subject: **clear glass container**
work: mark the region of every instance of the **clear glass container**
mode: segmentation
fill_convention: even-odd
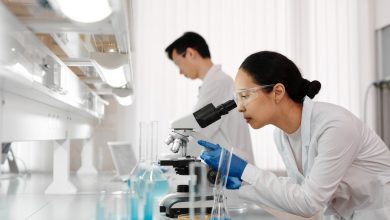
[[[220,158],[216,179],[214,189],[214,202],[211,214],[211,220],[230,220],[231,218],[228,211],[226,203],[227,198],[225,194],[227,181],[233,149],[234,148],[230,149],[230,152],[223,148],[222,147],[221,152]]]
[[[138,153],[138,161],[136,165],[133,170],[132,170],[130,175],[131,183],[132,187],[134,187],[134,191],[137,193],[139,198],[142,198],[144,193],[144,185],[141,180],[145,174],[146,170],[148,170],[150,165],[146,160],[147,156],[146,155],[147,153],[149,133],[149,123],[145,122],[140,122],[139,125],[139,132]]]
[[[226,197],[223,192],[219,192],[216,190],[215,189],[214,198],[214,203],[213,208],[211,214],[211,220],[230,220],[231,218],[228,212],[227,206],[226,203]]]
[[[190,175],[189,188],[189,215],[183,215],[179,217],[179,219],[202,220],[210,219],[206,214],[206,207],[207,209],[206,196],[209,194],[208,190],[207,169],[205,164],[200,162],[191,162],[189,168]],[[194,205],[197,204],[197,206]]]
[[[153,219],[154,215],[158,214],[160,213],[154,209],[158,208],[158,200],[169,192],[169,184],[167,179],[157,162],[158,148],[158,121],[153,121],[151,122],[140,122],[139,129],[139,161],[136,166],[132,171],[130,188],[132,187],[131,194],[132,204],[138,202],[138,208],[137,210],[134,204],[132,209],[136,209],[137,213],[131,215],[132,219],[136,219],[135,215],[138,215],[138,219]]]
[[[146,181],[150,181],[153,182],[153,188],[151,189],[155,198],[159,198],[165,195],[169,192],[169,185],[168,181],[161,168],[158,164],[158,121],[152,121],[148,127],[149,131],[146,143],[146,159],[145,163],[146,165],[145,170],[142,175],[139,176],[140,181],[141,191],[145,189],[143,189],[146,185]]]
[[[130,205],[129,203],[128,194],[126,193],[107,193],[103,190],[100,194],[96,204],[95,220],[119,219],[130,219],[131,213],[131,209],[129,209]]]

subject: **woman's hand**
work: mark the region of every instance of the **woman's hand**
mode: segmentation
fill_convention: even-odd
[[[198,144],[209,150],[205,151],[201,154],[200,158],[214,170],[218,170],[218,167],[222,149],[220,145],[211,143],[203,140],[198,140]],[[247,164],[247,162],[234,154],[233,153],[231,160],[230,166],[229,173],[228,175],[231,177],[235,177],[241,179],[242,174]],[[227,159],[230,154],[229,150],[225,150],[225,154],[224,158]]]

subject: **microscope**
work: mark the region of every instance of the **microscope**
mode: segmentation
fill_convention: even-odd
[[[193,156],[187,155],[187,146],[190,137],[197,139],[208,140],[195,130],[200,128],[204,128],[221,119],[221,116],[226,114],[237,106],[233,99],[226,102],[216,107],[210,103],[192,114],[183,117],[171,122],[170,126],[172,130],[169,135],[165,143],[171,146],[171,151],[178,154],[181,150],[181,157],[167,160],[160,160],[159,163],[162,166],[172,166],[175,170],[176,174],[181,175],[189,175],[189,164],[195,162],[200,162],[200,160]],[[189,214],[189,185],[177,185],[177,192],[169,194],[163,198],[160,204],[160,213],[165,213],[166,217],[175,218],[181,214]],[[212,192],[210,190],[210,195],[206,196],[206,212],[210,214],[213,204],[213,200],[214,200]],[[214,184],[216,176],[216,171],[210,169],[207,174],[207,178],[210,183]],[[200,197],[196,196],[194,205],[195,211],[200,210],[199,206],[205,204],[199,204]]]

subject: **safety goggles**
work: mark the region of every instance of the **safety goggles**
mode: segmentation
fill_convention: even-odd
[[[258,95],[258,91],[262,89],[273,87],[276,84],[271,84],[267,85],[264,85],[253,87],[252,88],[236,90],[235,97],[235,99],[239,105],[245,106],[246,105],[256,98]]]

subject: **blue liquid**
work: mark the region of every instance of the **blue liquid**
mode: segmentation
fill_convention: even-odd
[[[144,210],[144,220],[153,220],[153,210],[154,200],[153,193],[151,192],[147,192],[146,194],[146,198]]]
[[[143,175],[139,177],[139,180],[136,188],[135,189],[137,193],[141,198],[144,196],[146,183],[148,181],[152,181],[153,183],[153,187],[151,190],[155,198],[161,197],[165,195],[169,192],[170,187],[168,181],[161,171],[160,167],[156,166],[152,166],[147,170],[144,171]]]
[[[145,181],[143,179],[139,179],[135,186],[134,187],[136,194],[137,194],[138,198],[143,198],[145,189]]]
[[[133,173],[131,184],[133,184],[134,191],[137,193],[138,198],[143,198],[145,188],[145,184],[142,180],[145,175],[146,170],[146,165],[142,164],[138,164],[136,169],[134,175]]]
[[[169,185],[167,180],[158,180],[153,182],[153,195],[156,197],[160,197],[166,195],[169,191]]]
[[[212,217],[211,220],[231,220],[231,218],[227,217]]]
[[[130,198],[131,212],[131,220],[138,220],[138,202],[139,202],[137,197],[132,197]]]
[[[95,219],[98,220],[104,220],[105,218],[105,212],[104,208],[99,200],[96,204],[96,215]]]
[[[153,181],[153,185],[152,192],[155,197],[161,197],[165,195],[169,192],[170,189],[168,181],[164,179],[158,179],[160,180],[155,180]],[[141,180],[138,185],[137,190],[138,188],[137,193],[140,196],[138,197],[143,197],[145,190],[146,181],[145,180]]]

